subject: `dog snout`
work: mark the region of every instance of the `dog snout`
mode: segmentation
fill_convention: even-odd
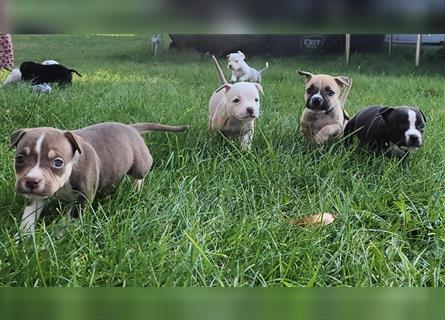
[[[311,105],[316,106],[320,106],[323,100],[322,98],[318,96],[315,96],[311,98]]]
[[[415,135],[409,135],[408,140],[408,146],[419,147],[421,143],[420,138],[419,140],[419,136]]]
[[[40,178],[28,177],[30,178],[26,178],[25,183],[26,188],[32,191],[38,188],[42,180]]]
[[[249,107],[247,108],[246,109],[246,110],[249,115],[249,116],[253,116],[254,113],[254,109],[250,107]]]

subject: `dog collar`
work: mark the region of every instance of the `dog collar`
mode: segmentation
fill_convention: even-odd
[[[306,109],[313,113],[320,114],[325,114],[331,111],[331,109],[325,110],[327,111],[321,111],[323,110],[316,111],[312,109],[306,107]]]
[[[324,113],[327,114],[331,112],[335,107],[331,107],[331,108],[325,111]]]

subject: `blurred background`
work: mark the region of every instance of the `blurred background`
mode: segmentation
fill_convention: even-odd
[[[415,319],[444,319],[445,313],[442,308],[444,300],[443,290],[395,288],[391,289],[350,289],[344,288],[326,289],[183,289],[79,289],[19,290],[0,291],[0,304],[2,319],[22,319],[26,318],[51,320],[92,319],[210,319],[214,320],[237,319],[324,319],[328,320],[341,319],[385,320],[400,319],[406,320]]]
[[[317,1],[307,0],[245,0],[241,1],[231,0],[220,1],[208,0],[81,0],[74,1],[68,0],[1,0],[0,5],[2,32],[8,31],[16,33],[70,33],[74,32],[133,33],[157,32],[168,33],[177,32],[188,33],[305,33],[310,30],[314,32],[341,33],[358,33],[363,32],[384,33],[441,33],[445,24],[445,0],[321,0]]]

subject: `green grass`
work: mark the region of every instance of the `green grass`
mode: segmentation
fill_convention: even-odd
[[[37,96],[24,83],[0,89],[1,126],[0,165],[0,286],[398,286],[445,286],[444,260],[445,156],[443,140],[445,91],[444,64],[434,59],[434,52],[428,51],[422,56],[422,65],[416,69],[413,65],[414,49],[395,48],[394,55],[354,54],[350,66],[346,66],[342,55],[297,56],[292,58],[268,58],[271,67],[264,75],[263,86],[266,93],[251,152],[242,152],[236,143],[207,135],[207,100],[218,83],[212,62],[194,53],[177,53],[165,51],[155,59],[150,56],[149,37],[73,36],[14,36],[16,64],[29,60],[55,59],[83,73],[68,90],[53,89],[52,94]],[[141,193],[132,193],[128,178],[114,191],[101,195],[79,220],[71,225],[59,236],[69,204],[51,201],[45,210],[34,237],[18,245],[13,242],[25,200],[14,192],[13,152],[7,148],[12,130],[23,127],[49,126],[72,129],[104,121],[136,122],[142,121],[192,125],[186,134],[151,133],[144,136],[155,161]],[[344,74],[354,79],[347,109],[352,114],[370,104],[421,106],[428,118],[425,146],[405,162],[344,148],[340,143],[314,149],[304,142],[298,130],[298,122],[303,106],[303,80],[294,73],[297,68],[317,73]],[[291,218],[327,211],[337,213],[337,219],[332,225],[319,229],[293,227],[288,223]],[[253,66],[264,66],[264,58],[257,57],[247,60]]]

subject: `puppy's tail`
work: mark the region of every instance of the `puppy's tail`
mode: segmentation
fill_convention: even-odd
[[[266,67],[258,71],[261,75],[262,73],[263,72],[267,69],[269,68],[269,64],[270,63],[266,62],[265,66]]]
[[[228,83],[220,66],[215,56],[213,55],[212,54],[212,58],[216,68],[221,85],[223,85],[228,84]]]
[[[342,107],[344,108],[345,106],[346,101],[349,94],[350,90],[352,86],[353,81],[351,78],[349,81],[349,86],[345,86],[343,90],[340,95],[339,99]]]
[[[70,72],[75,73],[80,77],[82,77],[82,75],[80,73],[73,69],[69,69]]]
[[[180,126],[173,126],[160,124],[152,123],[138,123],[134,124],[129,125],[140,133],[148,131],[172,132],[183,132],[185,131],[190,127],[186,125]]]
[[[350,117],[346,111],[345,108],[346,101],[349,94],[350,90],[352,86],[353,81],[351,78],[349,81],[349,86],[345,86],[345,87],[341,93],[339,98],[343,111],[345,119],[349,121]]]

